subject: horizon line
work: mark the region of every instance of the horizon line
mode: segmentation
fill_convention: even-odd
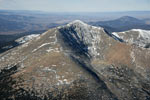
[[[35,12],[39,12],[52,13],[113,13],[126,12],[150,12],[150,10],[133,10],[119,11],[94,11],[96,12],[92,11],[88,11],[90,12],[86,11],[61,11],[63,12],[59,11],[61,12],[55,11],[49,11],[35,10],[18,10],[4,9],[0,9],[0,11],[22,11]]]

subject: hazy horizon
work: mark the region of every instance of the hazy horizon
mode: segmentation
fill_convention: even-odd
[[[94,12],[84,11],[50,11],[36,10],[32,10],[18,9],[2,9],[0,8],[1,11],[27,11],[31,12],[29,11],[33,12],[31,11],[36,12],[40,12],[53,13],[118,13],[131,12],[150,12],[150,10],[134,10],[128,11],[130,10],[120,11],[94,11],[96,12],[92,11]]]
[[[38,11],[55,12],[117,12],[134,11],[150,11],[150,1],[148,0],[113,0],[73,0],[75,1],[67,0],[32,0],[0,0],[0,9],[3,10],[23,10]]]

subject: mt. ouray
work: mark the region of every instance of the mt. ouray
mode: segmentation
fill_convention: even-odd
[[[142,48],[129,44],[123,42],[123,40],[112,34],[107,32],[104,28],[91,26],[77,20],[64,26],[51,29],[41,35],[30,41],[22,45],[12,49],[4,53],[0,54],[0,98],[3,100],[44,100],[138,100],[146,100],[150,99],[150,62],[150,50],[148,49]]]

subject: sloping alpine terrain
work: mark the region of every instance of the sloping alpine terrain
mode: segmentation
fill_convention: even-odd
[[[136,45],[140,47],[146,48],[150,48],[150,31],[148,30],[137,29],[134,29],[130,30],[122,32],[115,32],[111,33],[113,34],[119,38],[130,44],[132,44]]]
[[[150,50],[146,48],[138,47],[138,46],[127,43],[122,39],[113,34],[109,33],[104,29],[100,27],[96,27],[88,25],[81,21],[77,20],[64,26],[53,28],[24,44],[0,54],[0,96],[1,100],[149,100],[150,98]]]

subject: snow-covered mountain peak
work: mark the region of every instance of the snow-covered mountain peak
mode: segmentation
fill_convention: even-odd
[[[101,27],[98,27],[89,25],[86,23],[80,20],[76,20],[72,22],[71,22],[68,24],[66,25],[69,27],[79,27],[77,28],[81,27],[79,28],[90,29],[91,30],[92,29],[105,30]]]
[[[85,100],[107,100],[105,99],[114,100],[118,99],[122,100],[125,98],[128,100],[132,100],[137,98],[141,100],[149,98],[150,82],[150,66],[150,51],[146,49],[137,48],[136,46],[132,46],[118,41],[119,39],[112,34],[103,29],[103,28],[91,26],[81,22],[82,21],[75,21],[70,24],[51,29],[41,35],[22,45],[12,49],[0,55],[0,92],[0,96],[1,100],[6,100],[10,99],[19,100],[24,100],[27,98],[30,100],[35,100],[38,98],[40,100],[67,100],[71,99],[78,100],[78,99]],[[131,33],[123,34],[127,39],[138,38],[138,32],[131,31]],[[27,39],[31,38],[33,36],[28,36],[30,37],[25,37],[20,40],[22,42]],[[118,35],[121,37],[122,32]]]
[[[90,25],[87,24],[79,20],[74,20],[76,21],[71,22],[68,24],[67,25],[68,28],[81,28],[85,30],[86,30],[90,28]],[[65,25],[65,27],[66,27],[66,26]]]
[[[100,43],[101,39],[101,38],[103,35],[107,35],[106,34],[103,28],[99,27],[92,26],[85,23],[79,20],[76,20],[60,28],[59,29],[60,33],[62,33],[64,37],[68,39],[69,38],[68,42],[70,42],[74,40],[79,44],[81,44],[81,48],[83,45],[83,43],[85,47],[83,48],[86,50],[88,50],[89,54],[93,56],[99,55],[98,51],[97,53],[98,44]],[[84,51],[83,49],[82,51]]]
[[[87,23],[82,22],[84,21],[78,20],[76,20],[71,23],[75,23],[85,24]]]
[[[89,26],[87,24],[80,20],[76,20],[74,21],[69,23],[68,25],[74,25],[74,24],[78,25],[82,25]]]
[[[111,33],[113,34],[119,38],[122,39],[128,43],[137,45],[141,47],[149,48],[150,44],[150,31],[146,30],[138,29],[133,29],[128,31],[122,32],[115,33],[117,32]]]

